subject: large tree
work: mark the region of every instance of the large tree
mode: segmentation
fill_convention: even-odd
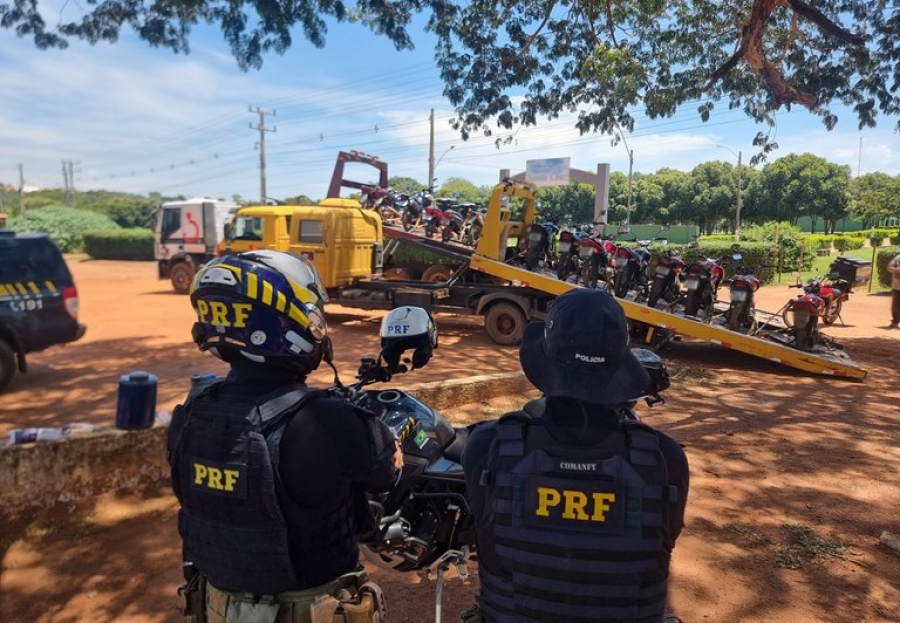
[[[823,158],[806,153],[801,155],[789,154],[765,166],[758,177],[750,185],[749,191],[754,205],[767,207],[767,211],[756,215],[758,220],[785,221],[796,224],[800,217],[806,216],[811,219],[814,232],[818,218],[824,218],[826,233],[832,233],[836,222],[845,216],[850,205],[850,168],[829,162]]]
[[[730,109],[738,108],[757,121],[772,122],[774,111],[797,104],[806,107],[830,129],[839,121],[832,108],[837,102],[853,108],[858,126],[874,126],[878,115],[897,116],[900,111],[900,13],[894,0],[697,0],[475,0],[463,3],[450,0],[359,0],[350,6],[338,0],[287,1],[283,0],[92,0],[60,10],[35,0],[0,0],[0,25],[32,39],[39,48],[65,47],[71,38],[115,42],[124,26],[152,45],[187,53],[191,28],[202,22],[220,26],[241,68],[261,67],[265,53],[287,51],[297,31],[316,46],[324,46],[329,21],[354,20],[391,39],[398,49],[413,47],[410,27],[418,14],[424,14],[426,28],[437,37],[436,59],[446,86],[445,92],[458,111],[457,126],[462,135],[530,124],[568,112],[577,113],[577,128],[583,132],[597,131],[614,135],[633,129],[637,106],[651,117],[672,116],[681,104],[695,103],[700,117],[706,121],[719,101]],[[761,155],[776,145],[761,133],[756,138]]]

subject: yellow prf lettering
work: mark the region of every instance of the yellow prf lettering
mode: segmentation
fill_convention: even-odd
[[[240,328],[246,327],[246,322],[250,312],[252,305],[248,303],[242,303],[240,304],[233,304],[232,307],[234,311],[234,326]]]
[[[617,498],[614,493],[602,492],[594,492],[589,496],[584,491],[576,490],[559,490],[548,487],[537,487],[538,502],[535,514],[539,516],[549,517],[551,508],[558,507],[564,501],[561,518],[570,520],[606,522],[606,515]]]
[[[565,509],[562,516],[567,519],[587,520],[589,516],[585,510],[587,503],[587,497],[583,492],[574,490],[564,490],[563,494],[565,498]]]
[[[224,490],[229,491],[233,491],[239,475],[239,471],[227,469],[223,471],[225,477]]]
[[[229,324],[226,317],[227,313],[227,307],[224,302],[216,301],[211,301],[210,306],[211,316],[210,323],[214,325],[220,325],[227,326],[226,323]]]
[[[537,487],[539,501],[536,515],[548,517],[550,515],[548,507],[555,507],[560,503],[561,499],[560,493],[555,489],[543,487]]]
[[[245,327],[253,305],[249,303],[242,303],[228,304],[218,301],[207,302],[202,300],[197,300],[197,311],[199,322],[208,322],[215,325],[220,325],[224,327],[234,327],[241,328]],[[233,321],[229,319],[229,315],[233,317]]]
[[[593,493],[594,513],[590,520],[595,521],[606,521],[606,512],[610,510],[612,502],[615,502],[616,496],[614,493],[604,493],[597,492]]]
[[[217,490],[234,491],[240,475],[239,470],[226,469],[222,469],[197,463],[194,463],[194,484],[201,485]]]

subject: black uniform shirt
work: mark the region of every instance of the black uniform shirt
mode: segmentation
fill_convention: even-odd
[[[349,404],[337,398],[324,397],[312,399],[307,406],[313,417],[296,417],[288,424],[280,444],[280,475],[288,494],[294,502],[303,507],[315,507],[327,504],[339,480],[348,479],[374,492],[388,490],[395,480],[393,457],[395,451],[394,436],[389,428],[374,417],[362,416]],[[234,364],[218,393],[220,400],[241,402],[260,398],[282,386],[297,382],[291,373],[255,365]]]

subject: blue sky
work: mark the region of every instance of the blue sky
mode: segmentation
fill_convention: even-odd
[[[218,31],[207,28],[194,29],[190,55],[179,55],[139,42],[126,30],[118,43],[93,46],[77,42],[65,51],[42,51],[6,30],[0,30],[0,182],[18,186],[21,163],[26,186],[63,188],[62,161],[72,161],[77,190],[103,189],[147,194],[258,198],[260,193],[258,130],[259,117],[250,108],[276,113],[264,116],[266,152],[266,193],[275,199],[303,193],[313,198],[324,197],[337,151],[355,149],[376,155],[389,163],[389,173],[427,181],[430,111],[434,109],[436,178],[461,177],[481,186],[496,183],[500,169],[524,170],[529,159],[570,157],[572,167],[595,171],[597,163],[609,163],[612,171],[628,172],[628,147],[634,152],[634,171],[652,173],[665,166],[686,171],[707,160],[735,161],[740,150],[745,165],[753,151],[752,140],[758,128],[740,112],[719,107],[704,125],[690,106],[668,119],[638,119],[634,133],[614,147],[604,135],[579,136],[570,119],[561,118],[516,132],[514,143],[496,148],[492,138],[475,137],[464,142],[448,124],[453,113],[436,70],[431,43],[422,35],[415,51],[397,52],[388,41],[357,25],[332,25],[325,48],[319,50],[298,36],[286,55],[267,55],[262,70],[240,71]],[[875,171],[900,175],[900,135],[893,131],[896,120],[884,119],[875,130],[858,131],[851,113],[843,112],[836,130],[828,133],[815,116],[798,107],[779,115],[775,138],[781,147],[772,158],[808,151],[864,174]]]

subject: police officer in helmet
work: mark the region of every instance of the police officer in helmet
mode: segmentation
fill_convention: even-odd
[[[667,435],[635,421],[621,419],[621,408],[648,392],[649,375],[629,348],[626,319],[620,304],[607,292],[579,288],[557,297],[545,321],[528,324],[519,350],[524,375],[545,395],[538,413],[518,411],[473,427],[462,456],[469,502],[476,518],[480,591],[479,602],[463,615],[464,622],[509,623],[656,623],[679,620],[665,613],[670,555],[682,527],[689,482],[687,458],[680,445]]]
[[[361,568],[356,537],[370,518],[365,492],[389,490],[403,461],[393,434],[381,421],[323,390],[311,390],[304,380],[324,359],[331,365],[331,348],[323,312],[327,296],[312,262],[296,255],[262,250],[221,257],[206,264],[195,277],[190,296],[197,318],[192,331],[196,345],[231,364],[227,377],[195,384],[184,404],[175,408],[169,432],[168,452],[173,488],[181,506],[178,520],[188,583],[179,591],[185,598],[185,613],[190,620],[215,622],[264,621],[283,623],[332,622],[336,608],[360,617],[346,620],[381,621],[384,613],[383,596]]]

